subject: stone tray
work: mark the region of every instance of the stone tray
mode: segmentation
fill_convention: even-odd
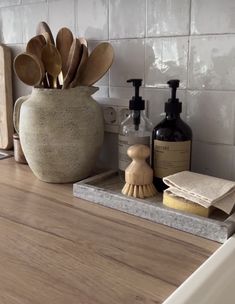
[[[235,213],[229,216],[217,210],[208,218],[203,217],[175,210],[164,206],[162,202],[162,195],[160,194],[150,199],[138,199],[122,195],[121,192],[124,183],[120,182],[117,171],[107,171],[109,172],[102,173],[76,183],[73,186],[73,192],[74,196],[108,207],[136,216],[183,231],[218,242],[223,243],[235,232]]]

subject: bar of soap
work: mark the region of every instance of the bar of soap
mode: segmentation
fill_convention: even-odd
[[[206,208],[200,205],[190,201],[183,198],[178,197],[164,192],[163,197],[163,204],[168,207],[182,211],[189,213],[195,214],[200,216],[209,217],[210,214],[213,208],[212,207]]]

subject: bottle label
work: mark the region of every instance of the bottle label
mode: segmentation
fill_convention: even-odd
[[[118,141],[119,155],[119,170],[124,171],[131,162],[133,160],[127,155],[127,151],[130,146],[136,144],[143,144],[149,146],[150,146],[150,136],[140,137],[127,136],[119,135]]]
[[[158,140],[154,140],[154,176],[160,178],[182,171],[190,169],[190,159],[191,145],[191,141],[175,142],[162,141]]]

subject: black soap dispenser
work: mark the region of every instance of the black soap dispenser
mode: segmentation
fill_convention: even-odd
[[[176,96],[176,93],[180,80],[169,80],[167,83],[171,89],[171,97],[165,104],[166,117],[153,129],[152,138],[152,164],[154,172],[154,184],[158,191],[162,192],[163,190],[167,188],[162,179],[164,177],[185,170],[190,170],[191,164],[191,156],[192,134],[191,128],[180,118],[180,114],[182,111],[182,104]]]
[[[123,180],[124,175],[124,171],[131,162],[132,161],[127,154],[127,150],[131,145],[138,144],[144,144],[150,146],[151,142],[151,138],[153,126],[149,119],[146,116],[144,111],[145,109],[145,102],[139,94],[139,90],[142,83],[142,79],[130,79],[126,82],[132,83],[135,89],[135,94],[129,102],[129,106],[130,112],[129,116],[122,121],[120,125],[119,131],[118,146],[119,170],[119,174]]]

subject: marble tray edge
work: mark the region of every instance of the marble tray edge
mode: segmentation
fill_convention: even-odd
[[[224,221],[217,220],[193,215],[169,208],[162,205],[157,205],[154,203],[147,200],[137,199],[131,197],[127,197],[119,193],[94,185],[88,184],[101,181],[118,174],[114,169],[103,173],[98,174],[76,183],[73,186],[73,196],[83,199],[114,209],[161,224],[186,232],[218,242],[223,243],[235,232],[235,215],[233,214]]]

